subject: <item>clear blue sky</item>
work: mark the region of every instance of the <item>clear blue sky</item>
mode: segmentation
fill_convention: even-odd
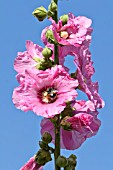
[[[37,117],[34,113],[30,112],[25,113],[15,108],[12,102],[12,93],[13,89],[17,86],[17,82],[15,78],[16,73],[13,69],[13,63],[15,58],[18,51],[25,51],[25,40],[31,40],[40,45],[43,45],[40,40],[40,36],[42,29],[50,23],[47,19],[44,22],[40,23],[31,15],[32,11],[37,7],[43,5],[47,7],[51,0],[6,0],[1,0],[0,5],[0,81],[1,79],[0,88],[0,156],[0,170],[18,170],[37,150],[38,145],[37,144],[40,137],[40,125],[41,117]],[[92,57],[96,71],[93,80],[98,80],[100,87],[100,94],[104,99],[106,103],[105,108],[100,111],[99,117],[102,122],[102,125],[97,135],[87,140],[79,149],[72,152],[68,152],[63,150],[62,153],[68,155],[72,153],[76,154],[78,158],[77,170],[113,170],[113,0],[93,0],[95,1],[87,0],[59,0],[59,14],[61,15],[69,12],[73,12],[76,16],[81,15],[85,15],[93,20],[93,30],[94,28],[92,43],[91,47]],[[53,170],[53,163],[49,162],[44,168],[44,170]],[[71,63],[70,65],[73,70]]]

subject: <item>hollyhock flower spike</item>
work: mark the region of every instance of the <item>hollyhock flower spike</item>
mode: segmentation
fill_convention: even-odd
[[[64,25],[62,24],[62,20],[59,20],[58,24],[56,24],[54,20],[50,19],[52,21],[52,25],[49,25],[51,26],[45,28],[42,32],[41,38],[45,45],[46,44],[47,44],[46,32],[48,29],[52,30],[55,38],[58,43],[64,45],[75,45],[73,46],[77,47],[81,46],[84,42],[89,44],[91,39],[92,28],[90,27],[92,22],[91,19],[85,18],[87,17],[81,16],[76,17],[71,13],[69,13],[68,16],[68,20],[66,24]]]
[[[36,153],[20,170],[42,170],[44,165],[48,162],[52,160],[54,154],[54,169],[57,170],[63,169],[68,170],[76,169],[77,161],[77,157],[72,154],[67,158],[60,155],[60,149],[74,150],[79,148],[87,139],[97,134],[101,123],[97,116],[98,116],[98,109],[104,107],[104,102],[98,93],[98,82],[93,82],[92,77],[95,71],[91,58],[91,54],[89,50],[91,39],[92,27],[91,29],[92,20],[84,16],[75,16],[71,13],[63,15],[58,20],[58,0],[51,0],[47,10],[43,5],[34,10],[33,14],[39,21],[43,21],[47,16],[52,24],[43,30],[41,36],[42,41],[46,45],[44,48],[30,41],[26,41],[26,51],[18,53],[17,57],[14,62],[14,68],[17,72],[16,76],[19,86],[14,89],[13,94],[13,102],[17,108],[23,111],[33,111],[37,115],[44,117],[41,123],[41,138],[39,142],[39,149]],[[74,57],[75,70],[73,67],[73,73],[69,74],[69,68],[65,66],[65,57],[69,55],[75,56]],[[77,100],[78,93],[79,89],[87,95],[88,99],[87,101],[83,100]],[[51,147],[51,142],[56,146]]]
[[[56,66],[46,70],[45,71],[37,70],[30,69],[25,72],[25,77],[19,87],[15,88],[14,92],[13,93],[13,101],[16,107],[24,111],[32,110],[34,112],[38,115],[40,115],[44,117],[50,118],[62,112],[66,106],[66,102],[74,100],[77,96],[77,92],[75,89],[78,85],[78,81],[71,78],[61,65],[56,65]]]
[[[43,167],[42,166],[37,164],[35,160],[35,157],[31,157],[29,161],[21,168],[19,169],[22,170],[43,170]]]

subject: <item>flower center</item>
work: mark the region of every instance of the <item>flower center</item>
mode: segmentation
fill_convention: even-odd
[[[42,101],[46,103],[50,103],[54,102],[57,98],[57,90],[53,89],[55,88],[49,87],[51,88],[48,88],[44,91],[42,93]]]
[[[64,39],[67,39],[69,35],[67,31],[63,31],[61,32],[60,33],[60,37]]]

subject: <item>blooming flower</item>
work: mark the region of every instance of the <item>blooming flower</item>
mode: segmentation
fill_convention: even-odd
[[[89,45],[90,39],[91,41],[91,36],[92,28],[90,27],[92,22],[91,19],[85,18],[87,17],[81,16],[76,17],[71,13],[69,13],[68,16],[69,20],[68,18],[67,24],[63,25],[61,20],[60,19],[57,25],[54,20],[51,19],[52,23],[53,24],[48,27],[46,27],[42,32],[42,36],[41,34],[42,41],[46,44],[48,43],[47,39],[45,35],[47,30],[49,29],[53,31],[55,39],[56,39],[59,44],[66,45],[73,45],[77,47],[81,45],[82,44],[87,42]]]
[[[84,135],[85,139],[86,138],[90,137],[96,134],[100,126],[100,122],[97,118],[90,114],[84,113],[77,113],[79,114],[74,114],[76,115],[72,117],[67,120],[67,121],[71,123],[72,129]]]
[[[20,86],[14,89],[13,96],[13,101],[17,108],[22,110],[25,111],[31,110],[37,114],[47,118],[55,116],[56,114],[60,114],[64,109],[66,106],[66,102],[74,100],[77,96],[77,93],[75,89],[78,85],[78,81],[71,78],[70,78],[69,74],[65,71],[63,67],[59,65],[57,66],[56,64],[56,66],[46,70],[45,71],[29,69],[30,70],[26,70],[25,74],[26,75],[21,78],[21,76],[18,78],[20,83]],[[19,80],[22,79],[21,81]]]
[[[35,157],[31,157],[29,161],[21,168],[19,169],[22,170],[43,170],[42,166],[37,164],[35,160]]]

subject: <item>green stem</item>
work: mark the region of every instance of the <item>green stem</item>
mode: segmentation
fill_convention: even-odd
[[[54,156],[55,166],[55,170],[60,170],[61,168],[56,165],[56,161],[60,154],[60,115],[55,116],[57,117],[57,120],[55,126],[55,147]],[[56,44],[54,44],[54,63],[58,65],[59,63],[58,49],[58,45]],[[58,13],[56,10],[54,14],[54,19],[57,24],[58,22]],[[54,0],[54,1],[58,6],[58,0]]]
[[[58,49],[58,45],[55,44],[54,47],[54,62],[55,64],[59,64]]]
[[[58,22],[58,11],[55,11],[54,15],[54,19],[57,24]],[[54,0],[54,1],[58,7],[58,0]]]
[[[60,115],[57,115],[57,120],[55,126],[55,150],[54,154],[55,164],[55,170],[60,170],[60,166],[59,168],[56,164],[56,161],[58,157],[60,154]]]

